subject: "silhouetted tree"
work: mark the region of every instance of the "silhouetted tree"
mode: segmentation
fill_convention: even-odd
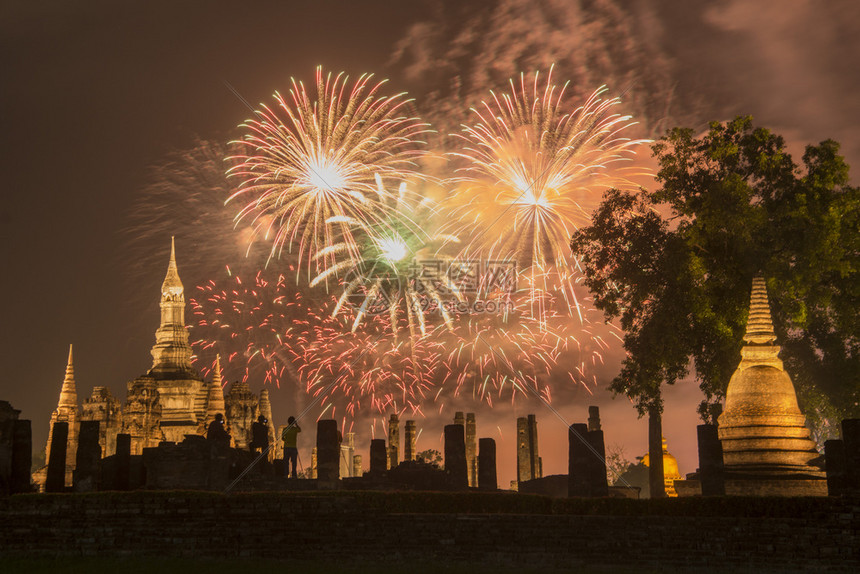
[[[663,186],[655,191],[624,192],[611,189],[595,212],[590,226],[579,230],[572,238],[572,248],[584,269],[585,283],[608,320],[619,318],[628,355],[610,388],[633,399],[641,414],[661,407],[661,384],[672,384],[687,374],[690,364],[706,397],[699,409],[704,421],[713,418],[712,405],[722,397],[737,363],[746,319],[752,277],[761,270],[767,280],[776,332],[783,347],[782,357],[797,387],[802,406],[813,419],[860,416],[860,220],[860,190],[849,185],[849,168],[838,154],[839,144],[830,140],[806,148],[802,168],[792,161],[782,138],[762,128],[753,128],[751,117],[739,117],[725,124],[711,123],[708,133],[697,139],[691,129],[674,128],[652,147],[659,164],[657,181]]]

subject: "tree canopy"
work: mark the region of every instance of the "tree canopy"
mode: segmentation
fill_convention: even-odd
[[[658,190],[607,191],[590,224],[574,233],[571,246],[583,269],[585,283],[607,320],[620,319],[627,356],[610,388],[633,399],[641,413],[661,406],[661,384],[673,384],[693,369],[706,398],[699,410],[705,421],[713,415],[709,405],[720,400],[737,365],[748,309],[751,281],[761,271],[767,280],[774,322],[784,362],[797,387],[803,408],[814,417],[860,416],[860,189],[849,185],[849,170],[833,140],[807,147],[800,166],[787,154],[783,138],[763,128],[754,128],[751,117],[739,117],[729,123],[711,123],[708,132],[698,139],[692,129],[675,128],[651,147],[659,163]]]

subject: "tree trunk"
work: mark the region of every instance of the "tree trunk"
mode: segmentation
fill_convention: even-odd
[[[663,461],[662,434],[662,422],[661,413],[659,407],[652,407],[649,411],[649,474],[650,498],[662,498],[666,497],[664,478]]]

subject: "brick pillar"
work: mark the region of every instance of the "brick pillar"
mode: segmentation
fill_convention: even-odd
[[[391,414],[389,419],[388,438],[389,445],[388,446],[388,467],[392,469],[397,467],[399,463],[399,418],[397,414]]]
[[[65,488],[66,460],[66,453],[68,440],[69,424],[66,422],[54,422],[53,428],[47,472],[46,481],[46,492],[62,492]]]
[[[496,457],[496,445],[494,439],[490,438],[481,438],[479,441],[479,452],[477,461],[478,473],[478,480],[477,485],[480,490],[498,490],[497,478]]]
[[[317,449],[317,477],[320,482],[327,483],[335,483],[339,478],[340,442],[338,439],[338,434],[337,421],[332,419],[318,420],[316,441]]]
[[[467,413],[465,424],[465,442],[469,487],[478,487],[478,481],[477,476],[478,472],[477,463],[477,447],[476,424],[475,413]]]
[[[362,477],[362,455],[353,455],[352,460],[352,464],[353,468],[352,475],[354,477]]]
[[[118,433],[116,436],[116,471],[114,487],[118,490],[129,490],[130,486],[131,464],[131,435],[127,433]]]
[[[536,415],[530,414],[528,417],[528,434],[530,458],[530,469],[532,478],[542,478],[542,462],[539,455],[538,442],[538,436],[536,419]]]
[[[572,424],[569,430],[568,492],[568,497],[586,497],[590,495],[589,482],[589,461],[587,457],[591,456],[588,447],[588,426],[584,424]]]
[[[11,493],[23,493],[31,491],[32,444],[31,420],[15,420],[13,429],[12,442],[10,487]]]
[[[416,454],[416,440],[417,436],[415,422],[414,420],[406,420],[404,443],[404,461],[411,461],[415,460]]]
[[[846,479],[845,484],[847,488],[855,492],[860,492],[860,419],[844,419],[842,422],[842,434],[845,462],[845,473]]]
[[[846,465],[844,443],[842,440],[827,440],[824,445],[825,457],[825,465],[828,494],[830,496],[841,496],[845,491],[847,479],[846,472]]]
[[[609,495],[605,457],[605,446],[603,430],[590,430],[591,426],[591,419],[589,419],[589,425],[586,438],[589,446],[590,446],[587,459],[588,479],[588,495],[592,497],[606,497]]]
[[[370,474],[374,476],[384,475],[387,467],[388,455],[385,440],[383,439],[372,439],[370,446]]]
[[[588,423],[588,431],[597,431],[601,430],[599,410],[599,406],[589,406],[588,409],[589,414]]]
[[[78,436],[78,446],[76,454],[76,463],[73,475],[73,487],[76,492],[86,492],[98,490],[99,467],[102,453],[100,443],[100,422],[96,421],[81,421]]]
[[[517,480],[518,484],[533,478],[530,471],[531,466],[530,461],[530,456],[528,432],[528,421],[527,417],[517,417]]]
[[[723,471],[723,457],[722,444],[718,436],[718,426],[714,424],[703,424],[697,426],[698,451],[699,455],[699,475],[703,496],[720,496],[725,495],[725,485]]]
[[[464,425],[456,424],[444,426],[444,459],[445,471],[448,475],[451,481],[452,486],[464,489],[468,487],[468,475],[467,470]]]

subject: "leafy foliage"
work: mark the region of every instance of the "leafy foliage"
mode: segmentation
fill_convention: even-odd
[[[792,161],[782,138],[762,128],[754,128],[750,117],[739,117],[725,124],[712,123],[707,134],[697,139],[692,129],[674,128],[652,147],[660,167],[657,177],[660,190],[631,192],[610,190],[593,216],[592,224],[574,234],[571,245],[584,270],[586,283],[607,320],[618,319],[625,333],[624,345],[628,355],[610,388],[633,399],[641,413],[661,405],[661,383],[673,384],[686,375],[691,364],[706,398],[699,411],[706,422],[715,414],[710,406],[723,396],[730,377],[738,363],[752,277],[761,270],[767,279],[774,322],[786,367],[793,376],[803,406],[819,417],[860,416],[860,280],[860,190],[849,185],[848,167],[838,153],[840,145],[830,140],[806,148],[801,168]]]

